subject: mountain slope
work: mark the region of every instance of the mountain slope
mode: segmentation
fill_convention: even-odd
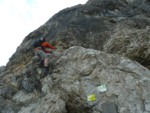
[[[15,54],[10,58],[10,62],[8,64],[8,68],[16,63],[23,64],[30,61],[33,55],[33,50],[31,46],[33,42],[40,37],[44,37],[48,39],[48,41],[52,41],[54,45],[55,45],[62,49],[66,49],[72,46],[76,46],[77,45],[98,50],[104,51],[109,53],[118,54],[125,56],[137,61],[143,65],[149,68],[150,56],[150,37],[149,33],[150,29],[150,18],[149,20],[150,14],[150,2],[147,0],[94,0],[90,0],[84,5],[78,5],[71,8],[64,9],[56,14],[43,25],[36,30],[32,32],[24,39],[22,43],[18,48]]]
[[[85,113],[104,113],[108,110],[114,113],[150,113],[150,88],[148,87],[150,84],[150,11],[150,0],[89,0],[85,5],[79,5],[65,9],[57,13],[44,24],[34,31],[27,35],[10,59],[6,67],[0,67],[0,112],[5,113]],[[42,37],[45,37],[53,45],[59,48],[50,55],[49,54],[50,62],[49,70],[51,70],[51,74],[47,75],[47,76],[43,74],[43,69],[38,64],[39,60],[34,56],[34,52],[32,47],[32,43]],[[93,98],[88,99],[89,96],[93,96]]]
[[[111,109],[114,104],[117,108],[118,113],[147,113],[150,111],[149,107],[150,103],[149,102],[149,98],[150,90],[148,86],[150,85],[150,71],[136,62],[117,55],[109,54],[99,51],[91,49],[86,49],[82,47],[76,46],[70,48],[65,51],[62,55],[55,63],[54,69],[51,75],[49,75],[44,78],[40,80],[42,85],[42,92],[40,92],[34,87],[32,92],[27,92],[27,90],[23,89],[16,91],[9,99],[13,102],[9,102],[7,105],[11,109],[6,109],[1,106],[1,111],[5,112],[9,110],[12,111],[16,111],[19,113],[45,113],[43,112],[50,113],[96,113],[103,113],[103,109],[102,105],[106,103],[111,103]],[[93,95],[91,94],[96,94],[96,100],[92,101],[93,100],[87,100],[88,95]],[[25,73],[29,75],[23,79],[26,80],[33,78],[31,73]],[[103,91],[98,88],[102,85],[106,85],[106,90]],[[32,83],[27,83],[26,89],[30,89],[32,87]],[[8,95],[7,97],[2,96],[2,98],[8,99]]]

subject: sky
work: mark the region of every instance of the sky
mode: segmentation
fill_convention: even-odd
[[[17,48],[28,34],[36,29],[42,25],[48,20],[55,14],[59,12],[61,10],[70,7],[80,4],[84,4],[89,0],[0,0],[0,66],[5,66],[9,59],[15,52]]]

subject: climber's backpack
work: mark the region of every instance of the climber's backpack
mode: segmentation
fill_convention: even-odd
[[[41,47],[41,44],[37,41],[36,40],[33,44],[33,48]]]

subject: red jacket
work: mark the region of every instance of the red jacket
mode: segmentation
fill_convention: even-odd
[[[51,53],[51,51],[45,49],[49,48],[55,50],[53,49],[57,49],[57,48],[53,46],[49,43],[47,42],[43,42],[41,45],[44,52],[47,53]]]

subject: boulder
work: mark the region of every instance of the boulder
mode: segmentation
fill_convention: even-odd
[[[52,92],[57,89],[57,93],[60,91],[65,93],[68,96],[64,96],[61,98],[65,98],[67,107],[69,112],[76,113],[94,113],[97,111],[102,112],[102,104],[109,102],[115,103],[115,104],[118,109],[119,110],[115,112],[124,113],[135,113],[149,112],[148,107],[150,104],[149,91],[150,89],[146,86],[149,86],[150,80],[150,71],[135,61],[116,55],[111,54],[107,54],[101,51],[97,51],[92,49],[86,49],[82,47],[72,47],[65,51],[63,56],[59,59],[52,75],[52,82],[49,81],[45,82]],[[93,94],[96,96],[94,101],[86,99],[88,96]],[[101,91],[99,87],[103,85],[106,86],[106,89]]]

